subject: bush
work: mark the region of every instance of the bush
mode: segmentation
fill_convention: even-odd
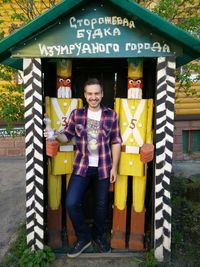
[[[24,99],[23,84],[17,85],[14,81],[17,74],[16,70],[13,69],[9,67],[7,67],[0,65],[0,80],[3,81],[3,85],[0,88],[0,93],[1,97],[0,100],[0,121],[5,121],[8,125],[9,126],[11,125],[15,122],[19,122],[23,121],[24,115]]]
[[[0,89],[1,98],[0,99],[0,120],[5,121],[9,124],[7,125],[14,123],[12,122],[16,122],[23,121],[24,115],[24,97],[22,92],[18,92],[18,91],[13,92],[3,88],[4,89]]]

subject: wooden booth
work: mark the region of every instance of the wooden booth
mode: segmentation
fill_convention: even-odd
[[[45,243],[55,248],[67,248],[74,239],[73,230],[67,217],[64,205],[67,183],[71,173],[74,152],[72,143],[60,150],[58,156],[50,158],[46,156],[45,141],[43,134],[44,125],[43,120],[45,112],[50,116],[54,128],[59,129],[65,126],[65,122],[71,110],[84,105],[83,92],[83,84],[89,78],[96,77],[102,82],[104,90],[103,104],[115,109],[118,115],[125,149],[122,153],[120,167],[120,175],[124,176],[123,185],[116,185],[114,191],[110,193],[110,207],[108,221],[108,236],[111,240],[112,253],[118,252],[125,253],[140,251],[153,247],[155,251],[156,258],[161,261],[169,259],[171,248],[171,208],[170,181],[172,166],[174,119],[175,69],[199,57],[200,42],[189,34],[150,12],[133,1],[114,0],[104,1],[68,0],[62,2],[53,8],[0,42],[0,63],[19,69],[24,70],[26,168],[26,210],[27,244],[34,249],[42,249]],[[139,149],[144,143],[153,143],[155,148],[154,161],[142,165],[138,159]],[[88,193],[87,206],[87,216],[90,221],[91,197]],[[114,231],[121,231],[119,227],[123,227],[124,235],[113,240]],[[123,189],[126,191],[123,201],[121,201]],[[126,221],[121,220],[118,216],[122,216]],[[67,91],[70,86],[72,94]],[[131,131],[126,130],[129,124]],[[115,192],[118,196],[115,201]],[[116,213],[115,207],[119,208]]]

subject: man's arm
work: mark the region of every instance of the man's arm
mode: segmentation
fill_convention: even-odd
[[[120,143],[116,143],[111,145],[112,159],[113,163],[112,161],[112,168],[110,172],[110,182],[113,183],[116,181],[117,177],[118,165],[120,157],[121,145]]]
[[[59,142],[63,143],[67,143],[68,141],[68,140],[65,134],[63,133],[56,133],[56,138]]]

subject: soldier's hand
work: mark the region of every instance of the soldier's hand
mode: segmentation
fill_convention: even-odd
[[[147,163],[153,160],[154,156],[154,145],[152,144],[143,144],[143,145],[140,150],[140,159],[143,163]]]

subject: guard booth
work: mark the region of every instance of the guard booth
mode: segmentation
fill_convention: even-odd
[[[135,77],[129,78],[130,62],[131,62],[136,73],[137,79],[142,80],[142,99],[152,99],[151,131],[148,132],[147,137],[151,135],[155,148],[154,160],[148,164],[146,186],[144,193],[144,213],[137,225],[143,225],[143,246],[137,250],[142,251],[151,247],[155,249],[155,257],[161,261],[170,259],[171,243],[171,227],[170,180],[172,168],[174,121],[174,103],[175,69],[199,57],[200,42],[187,33],[145,9],[133,1],[112,0],[106,1],[67,0],[59,4],[30,23],[0,42],[0,63],[19,69],[24,71],[25,114],[26,146],[26,204],[27,242],[32,249],[42,249],[49,241],[48,234],[51,229],[56,237],[56,230],[60,231],[61,237],[61,247],[68,247],[69,238],[67,232],[70,223],[66,217],[64,205],[64,199],[67,185],[66,176],[70,174],[70,170],[60,173],[52,174],[52,159],[46,156],[45,141],[43,135],[44,124],[43,120],[45,112],[51,113],[51,105],[62,102],[63,109],[59,106],[58,118],[54,120],[56,126],[61,125],[65,119],[66,108],[70,103],[61,98],[58,102],[58,77],[70,79],[72,92],[70,99],[79,99],[74,106],[74,108],[84,105],[83,92],[83,84],[89,78],[96,77],[103,83],[104,93],[103,104],[116,109],[116,99],[127,99],[127,82],[130,78],[135,82]],[[126,224],[132,224],[131,210],[132,189],[128,189],[127,203]],[[115,193],[110,192],[110,207],[108,221],[108,236],[114,223],[112,210]],[[56,209],[49,208],[50,202],[48,195],[50,183],[52,188],[51,195],[56,196],[55,188],[59,190]],[[119,251],[124,253],[135,252],[126,244],[130,234],[130,227],[126,231],[125,247]],[[87,202],[88,220],[90,220],[91,199],[89,195]],[[132,188],[134,178],[128,173],[128,188]],[[51,175],[56,176],[55,180],[48,180]],[[113,248],[111,253],[119,252],[118,249]],[[69,153],[65,150],[58,153]],[[61,157],[61,162],[67,159]],[[119,116],[123,107],[118,112]],[[135,108],[130,106],[130,110]],[[137,242],[137,232],[135,236]]]

